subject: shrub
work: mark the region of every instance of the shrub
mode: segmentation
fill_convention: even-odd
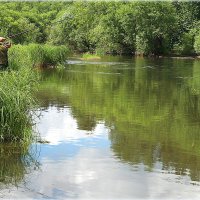
[[[196,53],[199,54],[200,54],[200,31],[195,37],[194,48]]]
[[[191,55],[195,53],[193,45],[194,45],[194,37],[192,32],[188,32],[190,33],[184,33],[181,38],[179,43],[174,45],[174,51],[176,54],[183,55]]]

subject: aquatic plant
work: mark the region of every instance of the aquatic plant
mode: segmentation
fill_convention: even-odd
[[[46,44],[45,45],[37,44],[31,44],[27,45],[14,45],[9,51],[9,67],[12,69],[18,69],[22,67],[40,67],[55,66],[60,64],[61,63],[65,62],[66,59],[69,54],[69,49],[65,46],[54,46]]]
[[[32,131],[33,119],[35,115],[31,110],[37,105],[34,96],[33,98],[33,93],[37,87],[39,77],[35,71],[30,68],[22,68],[17,71],[5,71],[0,74],[0,141],[30,141],[33,136]]]
[[[87,52],[88,53],[84,53],[82,54],[82,58],[80,59],[85,60],[94,60],[101,59],[101,57],[96,54],[92,54]]]

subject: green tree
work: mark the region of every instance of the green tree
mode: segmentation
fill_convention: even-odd
[[[136,40],[136,48],[138,53],[159,55],[165,53],[169,53],[172,48],[172,41],[174,32],[176,29],[176,15],[175,10],[170,2],[138,2],[135,8],[136,24],[137,35]]]

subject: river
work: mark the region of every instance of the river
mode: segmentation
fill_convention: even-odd
[[[45,143],[33,143],[24,154],[16,148],[10,152],[4,146],[0,147],[1,153],[0,198],[15,198],[37,199],[41,198],[60,199],[73,198],[86,199],[90,198],[95,199],[99,198],[120,199],[200,199],[200,61],[191,59],[153,58],[146,59],[142,58],[116,57],[107,56],[100,60],[92,61],[85,61],[70,57],[64,68],[44,70],[41,74],[42,80],[39,89],[36,95],[40,103],[40,107],[37,112],[40,113],[35,129]]]

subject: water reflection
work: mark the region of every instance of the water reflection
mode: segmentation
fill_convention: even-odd
[[[59,109],[55,106],[51,106],[43,110],[41,114],[42,116],[39,121],[37,127],[41,134],[42,132],[42,138],[46,141],[50,142],[50,145],[56,145],[64,143],[68,143],[72,142],[78,145],[85,139],[92,139],[91,142],[95,142],[95,138],[107,138],[106,134],[110,131],[106,127],[103,122],[99,122],[94,125],[92,123],[92,128],[90,123],[88,124],[87,125],[88,119],[86,115],[86,120],[81,121],[82,125],[81,129],[80,126],[80,118],[78,119],[74,118],[71,114],[71,109],[69,108],[65,108]],[[83,124],[86,123],[85,125]]]
[[[29,191],[24,193],[20,190],[15,191],[16,197],[47,198],[68,198],[72,197],[81,198],[171,198],[175,199],[180,198],[200,199],[200,192],[200,113],[200,62],[195,60],[153,59],[108,57],[102,62],[93,63],[69,60],[65,69],[43,71],[43,79],[37,96],[41,101],[41,117],[37,124],[37,128],[44,140],[49,141],[49,144],[42,144],[38,160],[41,164],[40,169],[33,172],[24,179],[28,182]]]
[[[80,63],[81,61],[77,65],[72,62],[66,66],[66,70],[60,71],[49,71],[44,73],[44,83],[41,89],[48,92],[43,105],[45,107],[53,103],[61,105],[64,104],[68,106],[70,115],[76,122],[77,126],[73,133],[79,131],[86,135],[90,132],[94,134],[99,122],[103,122],[106,129],[102,131],[107,133],[108,139],[111,143],[106,147],[109,149],[113,159],[120,159],[123,163],[127,163],[133,167],[140,166],[136,169],[137,175],[142,173],[142,178],[131,182],[133,184],[142,184],[149,185],[143,181],[150,177],[158,178],[162,183],[162,192],[167,191],[166,187],[173,192],[173,188],[169,186],[173,181],[175,189],[186,186],[190,190],[188,184],[198,185],[200,180],[200,136],[199,132],[200,128],[200,112],[199,108],[200,82],[200,62],[195,60],[151,59],[125,59],[126,66],[122,66],[123,60],[118,59],[119,65],[114,61],[106,59],[106,62],[115,63],[104,68],[105,63]],[[178,197],[179,192],[175,192],[173,197]],[[68,118],[65,123],[73,124]],[[143,197],[151,195],[147,191]],[[127,174],[134,175],[128,169]],[[131,180],[125,178],[128,183]],[[130,192],[127,192],[128,196],[131,196]],[[73,69],[77,73],[72,73]],[[66,130],[70,130],[66,126]],[[138,196],[134,193],[134,197]]]
[[[39,161],[41,163],[40,170],[36,171],[26,178],[28,184],[29,192],[22,193],[22,190],[15,190],[16,197],[47,198],[108,198],[159,198],[163,197],[170,198],[189,198],[198,199],[199,195],[198,182],[192,182],[190,176],[189,172],[183,175],[177,174],[173,167],[164,169],[162,162],[156,159],[160,150],[158,145],[154,152],[155,160],[151,168],[141,159],[135,162],[130,157],[126,160],[117,154],[115,148],[112,152],[110,148],[113,143],[111,130],[103,121],[98,121],[95,129],[91,132],[78,129],[78,123],[75,117],[71,116],[71,108],[57,109],[54,105],[43,110],[41,120],[37,127],[41,132],[44,139],[51,143],[41,145]],[[145,152],[139,148],[137,152],[132,151],[132,157],[136,156],[141,157]],[[130,148],[130,153],[133,148],[131,144],[132,139],[130,137],[130,142],[121,140],[122,144],[127,145],[126,149]],[[196,184],[197,188],[190,184]],[[48,125],[45,128],[44,124]],[[145,145],[142,147],[145,149]]]
[[[7,193],[8,192],[4,190],[10,190],[13,186],[18,188],[23,182],[24,184],[25,177],[26,175],[31,173],[33,169],[34,170],[38,170],[39,168],[39,164],[36,159],[36,154],[37,150],[36,149],[31,147],[27,144],[19,145],[20,144],[9,143],[5,144],[1,144],[0,147],[0,197],[2,198],[6,197]]]

